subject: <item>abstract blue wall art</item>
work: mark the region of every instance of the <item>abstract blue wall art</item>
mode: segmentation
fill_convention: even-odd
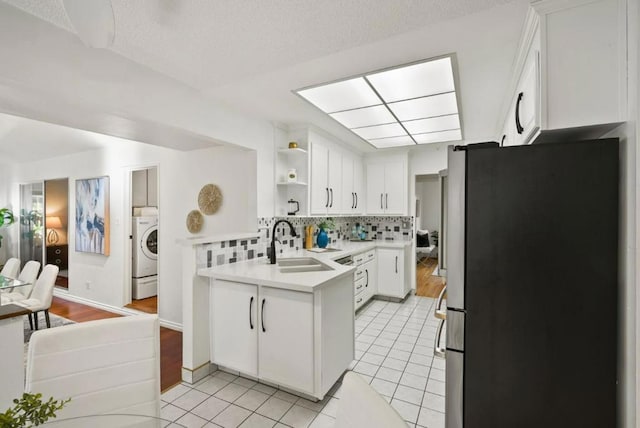
[[[76,180],[75,232],[75,248],[77,252],[85,252],[105,255],[109,256],[110,244],[109,207],[109,176]]]

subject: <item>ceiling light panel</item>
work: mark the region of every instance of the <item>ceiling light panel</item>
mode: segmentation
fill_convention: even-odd
[[[384,148],[406,146],[415,146],[415,143],[411,137],[407,136],[399,136],[401,137],[396,137],[376,139],[371,139],[367,141],[377,148]]]
[[[348,128],[356,128],[368,126],[392,123],[397,122],[393,116],[389,111],[387,107],[381,105],[379,106],[370,107],[359,109],[351,110],[330,114],[330,116]]]
[[[332,113],[340,111],[366,107],[383,104],[380,99],[362,77],[352,79],[321,86],[298,91],[298,94],[322,110],[326,113]]]
[[[408,121],[402,123],[406,130],[411,134],[416,134],[433,132],[456,129],[460,128],[459,116],[456,114],[448,115],[416,120]]]
[[[407,134],[404,130],[401,125],[397,123],[381,125],[353,129],[351,130],[361,137],[366,140],[391,137],[406,136]]]
[[[451,130],[447,131],[424,134],[413,135],[413,139],[414,138],[418,144],[428,144],[441,142],[458,141],[462,139],[461,129]]]
[[[386,103],[397,101],[455,91],[455,89],[452,66],[450,57],[445,57],[437,60],[425,62],[369,75],[365,76]]]
[[[455,92],[448,93],[387,104],[397,118],[401,121],[413,120],[458,113],[456,97]]]

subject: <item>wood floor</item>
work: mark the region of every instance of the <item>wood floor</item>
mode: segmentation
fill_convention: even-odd
[[[132,300],[131,304],[125,306],[125,307],[141,311],[146,313],[155,314],[157,313],[157,296],[153,296],[145,299],[136,300]]]
[[[444,286],[444,278],[433,275],[433,271],[437,268],[438,262],[437,258],[423,258],[418,261],[416,268],[416,295],[426,297],[437,298]]]
[[[182,333],[171,329],[160,327],[161,379],[161,389],[164,391],[174,385],[181,381],[182,356]],[[50,310],[51,313],[58,315],[76,322],[83,322],[108,318],[120,317],[121,315],[113,313],[56,297],[54,297]]]

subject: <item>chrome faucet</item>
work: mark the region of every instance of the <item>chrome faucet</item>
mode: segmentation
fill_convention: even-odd
[[[287,223],[291,231],[291,236],[296,237],[297,235],[295,231],[294,227],[289,221],[281,219],[275,222],[272,233],[272,237],[270,247],[270,254],[269,256],[270,260],[270,264],[276,264],[276,249],[275,244],[276,240],[276,228],[278,224],[283,223]]]

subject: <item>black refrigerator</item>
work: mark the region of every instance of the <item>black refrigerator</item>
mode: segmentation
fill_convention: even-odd
[[[599,140],[507,147],[499,147],[495,143],[450,147],[448,154],[448,215],[446,346],[446,428],[522,428],[617,427],[617,345],[619,182],[618,139]]]

